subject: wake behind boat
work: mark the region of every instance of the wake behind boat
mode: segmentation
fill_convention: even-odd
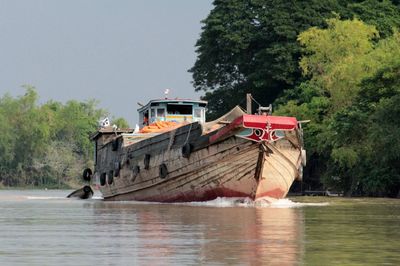
[[[99,186],[105,200],[128,200],[168,202],[208,201],[220,197],[248,197],[254,200],[264,200],[269,201],[286,197],[293,180],[302,178],[302,169],[305,164],[305,152],[303,148],[301,124],[293,117],[271,116],[269,108],[259,108],[259,114],[246,113],[238,106],[217,120],[205,123],[205,110],[207,102],[181,99],[161,99],[151,101],[139,109],[140,131],[107,127],[101,128],[91,137],[95,144],[95,159],[94,182]],[[90,177],[92,171],[86,170],[86,178]]]

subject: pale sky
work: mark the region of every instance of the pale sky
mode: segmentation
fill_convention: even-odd
[[[63,102],[71,99],[82,100],[94,98],[100,101],[99,107],[108,109],[112,115],[124,117],[133,126],[137,119],[136,109],[138,101],[145,103],[150,99],[163,97],[165,88],[171,88],[170,97],[199,99],[201,93],[195,93],[191,81],[191,74],[186,71],[193,66],[196,58],[194,45],[201,31],[201,20],[205,19],[212,8],[212,0],[79,0],[0,0],[0,94],[10,93],[15,96],[23,94],[22,85],[28,84],[36,87],[42,103],[52,99]]]

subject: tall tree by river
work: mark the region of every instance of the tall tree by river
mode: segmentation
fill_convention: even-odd
[[[312,176],[321,176],[325,187],[342,190],[349,195],[365,195],[396,196],[400,188],[400,170],[397,163],[400,159],[398,153],[393,150],[399,147],[400,132],[396,118],[398,114],[397,102],[400,94],[399,72],[400,62],[400,33],[396,31],[386,38],[380,39],[375,26],[368,25],[356,19],[349,20],[329,19],[327,29],[311,28],[298,36],[305,53],[300,62],[304,75],[310,77],[296,88],[296,96],[279,107],[277,113],[294,115],[301,119],[312,119],[311,123],[306,128],[306,143],[311,163],[308,174]]]
[[[298,63],[301,53],[301,48],[297,40],[297,35],[313,26],[326,27],[325,19],[339,16],[345,19],[357,17],[375,26],[383,37],[392,34],[392,26],[400,26],[400,19],[399,8],[390,1],[386,0],[349,1],[335,0],[279,1],[263,0],[215,0],[213,9],[204,21],[201,35],[196,44],[198,57],[193,67],[189,70],[193,75],[193,83],[197,91],[205,91],[204,99],[209,101],[209,119],[215,118],[223,114],[237,104],[242,102],[246,93],[250,92],[264,105],[274,102],[284,91],[292,89],[303,80]]]
[[[57,102],[51,101],[42,105],[37,104],[38,95],[33,87],[26,85],[26,94],[14,98],[7,94],[0,98],[0,186],[35,186],[58,187],[73,185],[78,181],[83,168],[93,164],[93,148],[88,136],[97,129],[97,121],[108,112],[96,107],[97,103],[93,100],[82,102],[72,100],[64,104]],[[121,128],[128,124],[122,119],[118,119]]]
[[[400,192],[400,172],[397,163],[400,159],[394,149],[398,147],[399,134],[398,123],[389,113],[397,114],[398,82],[399,50],[400,44],[397,29],[400,25],[399,2],[386,0],[346,1],[269,1],[265,0],[245,1],[232,1],[216,0],[212,11],[204,21],[203,31],[197,43],[198,58],[191,70],[196,90],[205,90],[205,99],[209,101],[209,109],[212,119],[242,101],[245,93],[250,92],[263,104],[274,102],[278,107],[277,114],[294,115],[301,119],[312,119],[311,123],[305,127],[306,147],[308,151],[309,163],[306,170],[305,184],[311,188],[319,187],[342,190],[349,195],[387,195],[394,196]]]

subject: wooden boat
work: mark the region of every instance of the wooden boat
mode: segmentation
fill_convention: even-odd
[[[305,152],[303,148],[301,126],[294,117],[272,116],[264,111],[257,114],[249,114],[237,107],[215,121],[205,123],[205,114],[206,102],[176,99],[152,100],[138,110],[143,132],[147,123],[165,121],[176,121],[175,126],[150,133],[135,132],[131,129],[118,129],[110,127],[101,128],[91,137],[95,144],[95,163],[94,180],[99,186],[105,200],[127,200],[169,202],[204,201],[222,197],[248,197],[254,200],[265,200],[269,201],[285,197],[294,180],[302,178],[302,169],[305,163]]]

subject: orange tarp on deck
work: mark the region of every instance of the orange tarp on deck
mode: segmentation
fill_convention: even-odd
[[[142,128],[139,132],[142,133],[155,133],[159,132],[168,131],[183,125],[178,123],[169,121],[157,121],[155,122]]]

